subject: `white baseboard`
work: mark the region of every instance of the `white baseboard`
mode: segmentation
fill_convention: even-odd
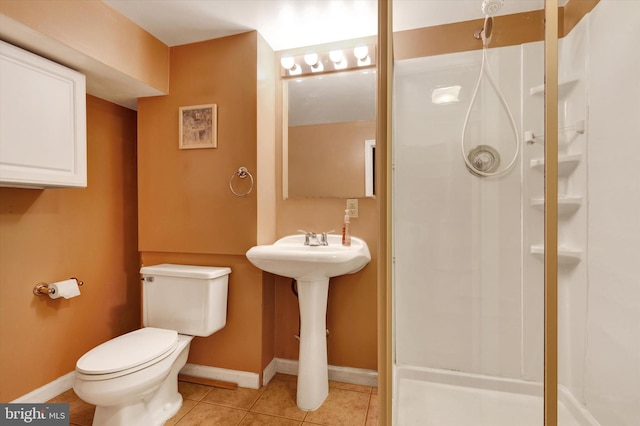
[[[234,370],[199,365],[187,363],[181,370],[180,373],[181,374],[214,380],[224,381],[238,384],[238,386],[248,388],[259,389],[261,385],[259,379],[259,374],[249,372]]]
[[[298,361],[274,358],[263,371],[263,384],[259,380],[259,374],[255,373],[199,365],[187,363],[181,370],[181,374],[210,379],[236,383],[241,387],[257,389],[266,384],[278,373],[294,375],[298,375]],[[43,403],[67,391],[73,387],[74,377],[73,371],[61,377],[10,402],[13,403]],[[373,370],[345,367],[329,366],[329,379],[341,382],[369,386],[377,386],[377,372]]]
[[[67,391],[73,387],[74,377],[74,373],[73,371],[35,390],[12,401],[12,403],[44,403],[66,391]]]
[[[353,384],[369,386],[377,386],[377,382],[378,376],[377,371],[357,368],[333,366],[329,365],[328,368],[330,380]],[[269,364],[268,369],[275,362],[275,371],[278,373],[294,375],[298,374],[298,360],[291,360],[276,358]],[[265,369],[264,377],[267,377],[266,373],[267,369]]]
[[[263,381],[262,385],[264,386],[269,383],[278,371],[277,370],[277,358],[274,358],[267,366],[263,371]]]

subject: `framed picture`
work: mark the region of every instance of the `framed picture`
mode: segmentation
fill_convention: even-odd
[[[188,106],[179,108],[179,149],[185,149],[212,148],[217,148],[217,104],[207,104],[205,105]]]

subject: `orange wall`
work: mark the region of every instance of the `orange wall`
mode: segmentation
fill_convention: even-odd
[[[136,112],[87,96],[88,187],[84,189],[53,189],[39,190],[0,188],[0,402],[11,401],[74,370],[77,359],[89,349],[113,337],[138,327],[140,316],[139,266],[137,248],[136,177]],[[81,296],[67,300],[33,295],[32,289],[39,281],[50,282],[66,279],[74,275],[84,281]]]
[[[364,141],[374,139],[376,128],[375,121],[355,121],[351,122],[332,123],[289,127],[288,132],[288,156],[289,160],[288,181],[289,197],[362,197],[365,193],[365,148]]]
[[[359,217],[351,219],[352,235],[364,239],[368,244],[373,260],[362,270],[355,274],[331,278],[330,283],[327,313],[327,327],[330,332],[328,339],[328,360],[330,365],[343,366],[377,370],[376,346],[377,342],[376,309],[378,224],[376,202],[373,198],[359,199]],[[345,199],[294,199],[284,200],[280,198],[278,202],[278,236],[296,234],[298,229],[314,230],[320,232],[333,229],[340,232],[344,215]],[[298,309],[297,300],[290,290],[291,279],[276,276],[275,297],[275,332],[276,358],[298,359],[298,341],[293,337],[298,331]]]
[[[140,99],[138,105],[139,246],[144,264],[174,262],[231,267],[227,326],[213,336],[194,339],[188,362],[209,366],[261,373],[269,354],[261,351],[274,352],[264,341],[272,340],[273,330],[263,328],[274,301],[263,300],[262,272],[250,264],[244,255],[257,241],[258,197],[257,190],[261,177],[256,173],[258,145],[258,33],[251,32],[243,34],[171,48],[170,95]],[[178,107],[217,103],[217,148],[180,150],[178,146]],[[240,166],[247,167],[255,179],[254,191],[244,197],[237,197],[230,191],[229,180]],[[244,192],[247,181],[234,178],[236,192]],[[273,62],[266,61],[272,75]],[[265,292],[270,292],[267,281]]]
[[[168,65],[169,61],[169,48],[157,39],[122,15],[100,1],[54,0],[1,0],[0,5],[0,13],[80,53],[97,60],[119,71],[166,93],[169,85]]]
[[[138,127],[140,251],[178,252],[243,255],[256,241],[257,198],[255,192],[245,197],[237,197],[229,189],[229,178],[243,165],[256,177],[257,147],[256,101],[257,33],[252,32],[229,37],[171,48],[170,95],[138,99]],[[217,103],[217,148],[180,150],[178,146],[178,107]],[[244,189],[240,180],[235,178],[234,183],[238,191]]]
[[[373,259],[363,270],[355,274],[330,279],[327,313],[327,326],[330,331],[328,339],[328,363],[332,365],[377,370],[377,364],[377,298],[377,269],[378,219],[376,198],[361,198],[359,202],[359,217],[351,220],[352,235],[362,238],[367,242]],[[319,232],[333,230],[341,232],[346,200],[338,198],[297,198],[283,199],[282,157],[283,149],[282,85],[279,79],[276,86],[276,119],[279,124],[276,128],[276,238],[298,233],[298,229]],[[297,300],[290,290],[291,279],[275,276],[275,357],[298,360],[299,343],[293,336],[298,333],[299,310]]]
[[[143,252],[141,262],[145,265],[168,263],[221,266],[229,266],[232,271],[229,277],[229,284],[227,322],[224,328],[208,337],[196,337],[192,342],[188,362],[200,365],[251,372],[260,374],[266,365],[262,363],[263,357],[268,357],[269,347],[263,347],[264,334],[272,336],[273,332],[269,330],[263,330],[263,312],[273,310],[270,306],[263,307],[263,295],[262,272],[250,264],[243,256],[184,253]],[[263,350],[268,353],[263,356]]]

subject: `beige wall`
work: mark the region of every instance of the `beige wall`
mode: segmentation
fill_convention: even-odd
[[[139,265],[137,248],[136,179],[136,112],[87,96],[88,187],[84,189],[52,189],[40,190],[0,188],[0,402],[11,401],[74,370],[77,359],[89,349],[113,337],[138,327],[140,319]],[[33,295],[32,288],[39,282],[52,282],[66,279],[74,275],[84,281],[81,296],[67,300]]]

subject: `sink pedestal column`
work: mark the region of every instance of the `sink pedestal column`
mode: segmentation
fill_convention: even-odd
[[[310,411],[319,408],[328,395],[328,372],[327,351],[326,318],[329,278],[322,278],[317,280],[305,281],[298,281],[297,286],[301,324],[298,376],[297,383],[297,405],[301,410]]]

